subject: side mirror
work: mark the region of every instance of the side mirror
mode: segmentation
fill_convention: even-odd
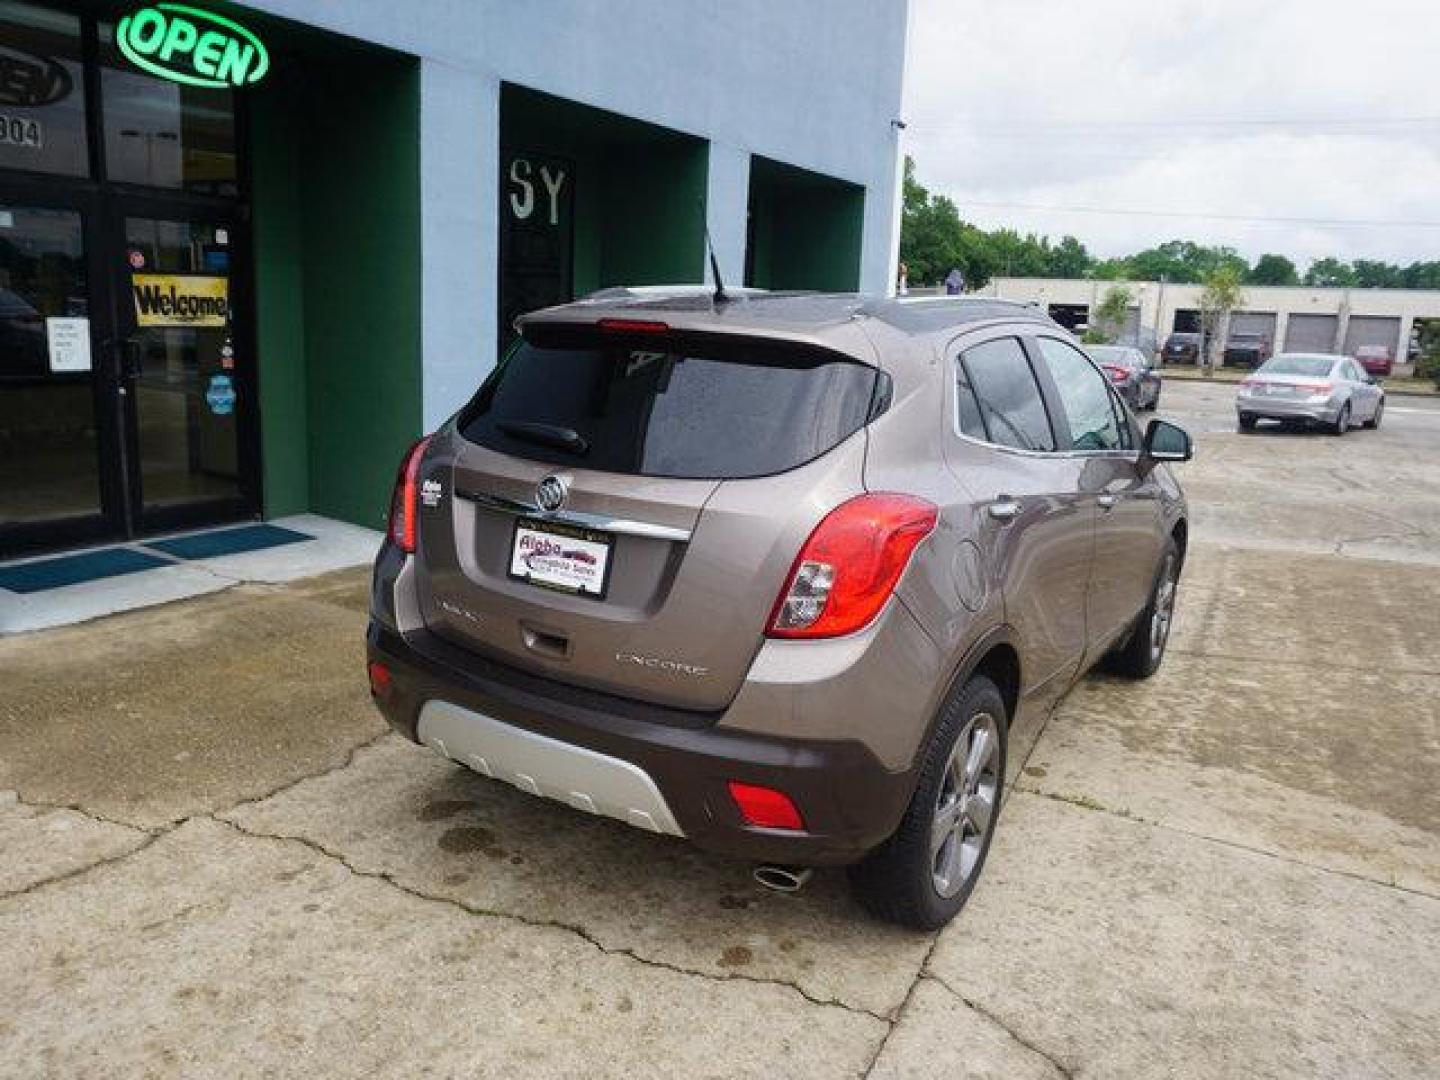
[[[1190,436],[1183,428],[1164,420],[1152,419],[1147,427],[1143,444],[1143,456],[1153,461],[1182,462],[1191,460],[1193,456],[1193,448]]]

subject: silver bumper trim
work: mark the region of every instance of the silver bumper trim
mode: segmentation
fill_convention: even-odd
[[[648,831],[677,836],[685,836],[652,778],[635,764],[522,729],[445,701],[431,700],[422,707],[417,727],[419,740],[437,752],[488,777],[504,781],[528,793],[562,802],[584,812],[610,817]]]

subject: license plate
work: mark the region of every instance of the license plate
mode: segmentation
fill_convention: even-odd
[[[607,590],[614,537],[610,534],[559,523],[523,518],[516,522],[509,569],[509,577],[554,590],[603,599]]]

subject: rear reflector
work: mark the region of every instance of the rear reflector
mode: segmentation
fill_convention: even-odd
[[[854,633],[869,624],[888,600],[917,545],[934,530],[939,516],[936,506],[924,500],[903,494],[877,493],[857,497],[837,507],[820,522],[803,547],[774,606],[767,634],[778,638],[825,638]]]
[[[667,333],[670,329],[669,325],[663,322],[656,321],[608,318],[597,321],[597,326],[601,331],[614,333],[651,334]]]
[[[746,823],[758,827],[803,831],[804,824],[798,809],[790,798],[782,792],[768,787],[747,784],[732,780],[728,782],[728,789]]]
[[[393,542],[408,554],[413,554],[416,548],[418,529],[418,475],[421,462],[431,439],[426,436],[415,443],[407,452],[398,471],[392,500],[389,524],[389,535]]]
[[[390,670],[384,664],[377,661],[369,661],[368,666],[368,672],[371,692],[374,697],[380,699],[387,697],[392,685],[392,676]]]

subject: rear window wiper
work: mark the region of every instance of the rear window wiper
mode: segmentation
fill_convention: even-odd
[[[578,456],[588,453],[589,443],[580,433],[570,428],[538,422],[504,420],[497,423],[499,430],[512,438],[545,446]]]

